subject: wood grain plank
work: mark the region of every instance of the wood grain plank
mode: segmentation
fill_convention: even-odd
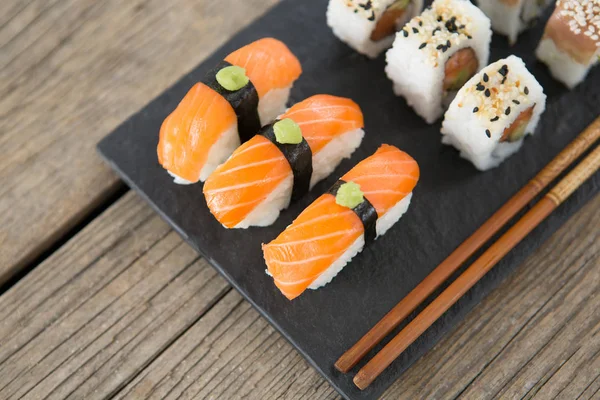
[[[0,344],[0,398],[104,398],[115,392],[182,334],[219,299],[230,289],[223,279],[157,216],[131,192],[0,298]]]
[[[0,298],[0,398],[93,398],[187,398],[328,399],[339,398],[330,386],[234,291],[144,204],[130,192]],[[556,234],[509,279],[468,316],[464,323],[415,365],[386,394],[383,398],[491,398],[495,395],[525,394],[522,388],[533,388],[532,394],[580,394],[592,399],[598,388],[598,321],[594,310],[600,306],[600,300],[593,290],[600,278],[600,196],[592,201]]]
[[[497,375],[522,377],[528,381],[540,381],[549,370],[554,373],[538,393],[554,393],[564,389],[571,393],[583,393],[598,372],[596,356],[584,352],[596,350],[597,340],[589,341],[594,335],[600,336],[597,329],[598,315],[593,312],[600,307],[600,296],[592,294],[600,278],[600,196],[598,196],[561,229],[534,255],[467,317],[465,321],[413,367],[383,395],[387,399],[440,399],[461,398],[488,399],[504,390],[507,398],[513,398],[513,390],[524,388],[515,380],[514,387],[503,381],[496,385]],[[278,335],[245,303],[237,303],[237,294],[231,293],[151,364],[117,395],[117,399],[134,398],[171,398],[330,399],[338,397],[328,384]],[[514,356],[527,361],[528,369],[523,369],[523,363],[512,362],[506,353],[513,348]],[[549,343],[542,351],[531,343]],[[577,379],[571,380],[573,368],[577,370]]]
[[[537,354],[556,332],[579,312],[577,305],[587,296],[588,307],[600,308],[600,297],[588,295],[593,289],[586,283],[597,282],[600,276],[600,213],[600,196],[596,196],[590,203],[558,231],[505,282],[479,305],[458,328],[404,374],[401,385],[394,385],[386,394],[393,398],[476,398],[480,399],[493,398],[500,392],[512,377],[518,374],[525,363],[531,363],[528,380],[537,382],[543,378],[544,373],[560,364],[563,354],[572,352],[582,345],[583,336],[576,337],[574,341],[561,343],[564,349],[547,358]],[[593,363],[582,363],[579,372],[593,373]],[[555,380],[567,371],[556,371]],[[587,291],[578,298],[576,293],[579,289]],[[520,355],[510,351],[519,348]],[[586,387],[582,382],[577,388]]]
[[[44,0],[22,1],[1,1],[0,50],[0,285],[53,243],[119,187],[118,179],[95,155],[95,145],[102,137],[197,64],[238,30],[275,4],[277,0],[220,1],[162,0],[108,1],[82,0]]]
[[[232,291],[196,324],[117,395],[115,399],[136,398],[161,399],[181,399],[200,398],[229,399],[247,398],[274,399],[288,398],[327,399],[338,397],[334,391],[301,357],[247,302],[243,301],[238,293]]]

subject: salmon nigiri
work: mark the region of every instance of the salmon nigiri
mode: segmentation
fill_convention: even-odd
[[[301,196],[317,182],[329,175],[343,159],[349,157],[360,144],[363,137],[363,116],[359,106],[350,99],[326,95],[315,95],[293,106],[274,124],[267,126],[258,134],[238,148],[226,162],[217,168],[204,184],[204,192],[209,209],[219,222],[228,228],[246,228],[250,226],[264,226],[272,224],[277,218],[281,210],[287,207],[291,199]],[[295,142],[284,135],[297,133]],[[282,142],[278,141],[277,134],[283,132]]]
[[[408,209],[414,188],[419,178],[419,168],[415,160],[407,154],[390,145],[382,145],[375,154],[363,160],[342,177],[332,189],[318,198],[296,218],[274,241],[262,246],[268,274],[273,277],[275,284],[290,301],[298,296],[308,288],[315,289],[325,285],[333,279],[353,257],[361,251],[365,245],[391,228]]]
[[[284,111],[293,82],[299,77],[302,71],[299,61],[282,42],[271,38],[264,38],[243,47],[229,55],[200,82],[194,85],[173,112],[166,118],[161,127],[157,151],[160,164],[174,177],[176,183],[187,184],[205,180],[218,165],[227,159],[238,146],[252,137],[264,125],[271,122],[275,117]]]

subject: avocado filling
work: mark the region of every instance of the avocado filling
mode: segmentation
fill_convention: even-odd
[[[394,34],[397,30],[396,24],[403,16],[411,0],[397,0],[389,6],[388,6],[377,23],[375,28],[372,32],[370,38],[373,41],[378,41]]]
[[[472,48],[463,48],[451,56],[447,61],[445,65],[445,72],[443,85],[444,91],[457,91],[478,71],[478,61],[475,53]]]
[[[526,133],[526,129],[532,116],[535,105],[520,113],[516,120],[508,127],[504,131],[502,136],[499,142],[515,142],[523,138]]]

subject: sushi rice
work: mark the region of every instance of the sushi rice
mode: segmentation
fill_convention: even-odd
[[[372,58],[376,57],[384,50],[390,47],[394,39],[393,33],[379,40],[372,40],[371,36],[387,9],[398,0],[330,0],[327,11],[327,22],[337,37],[360,53]],[[409,19],[421,12],[423,5],[423,0],[409,0],[404,12],[400,19],[395,21],[395,30],[399,30]]]
[[[458,93],[445,115],[441,130],[443,143],[453,146],[459,150],[462,157],[470,161],[480,170],[487,170],[497,166],[505,159],[520,149],[525,135],[533,134],[545,107],[546,97],[541,86],[528,70],[522,60],[514,55],[489,65],[468,81]],[[513,123],[525,115],[530,115],[529,119],[522,122],[519,135],[515,130]]]
[[[432,123],[442,116],[446,105],[450,102],[453,93],[449,93],[444,90],[445,67],[449,59],[460,50],[470,48],[474,51],[478,65],[477,70],[486,65],[488,61],[491,36],[490,21],[479,9],[466,0],[435,0],[430,9],[425,10],[421,15],[414,18],[397,34],[393,46],[386,54],[387,64],[385,70],[388,76],[393,81],[395,94],[405,97],[409,105],[428,123]]]

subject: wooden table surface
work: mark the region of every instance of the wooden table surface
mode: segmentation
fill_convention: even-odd
[[[2,0],[0,8],[0,398],[101,399],[105,398],[326,399],[339,397],[326,381],[201,258],[105,166],[95,152],[96,142],[201,61],[239,29],[266,11],[277,0],[103,0]],[[391,386],[384,398],[418,399],[445,398],[600,398],[600,196],[595,197],[466,318],[464,322]]]

